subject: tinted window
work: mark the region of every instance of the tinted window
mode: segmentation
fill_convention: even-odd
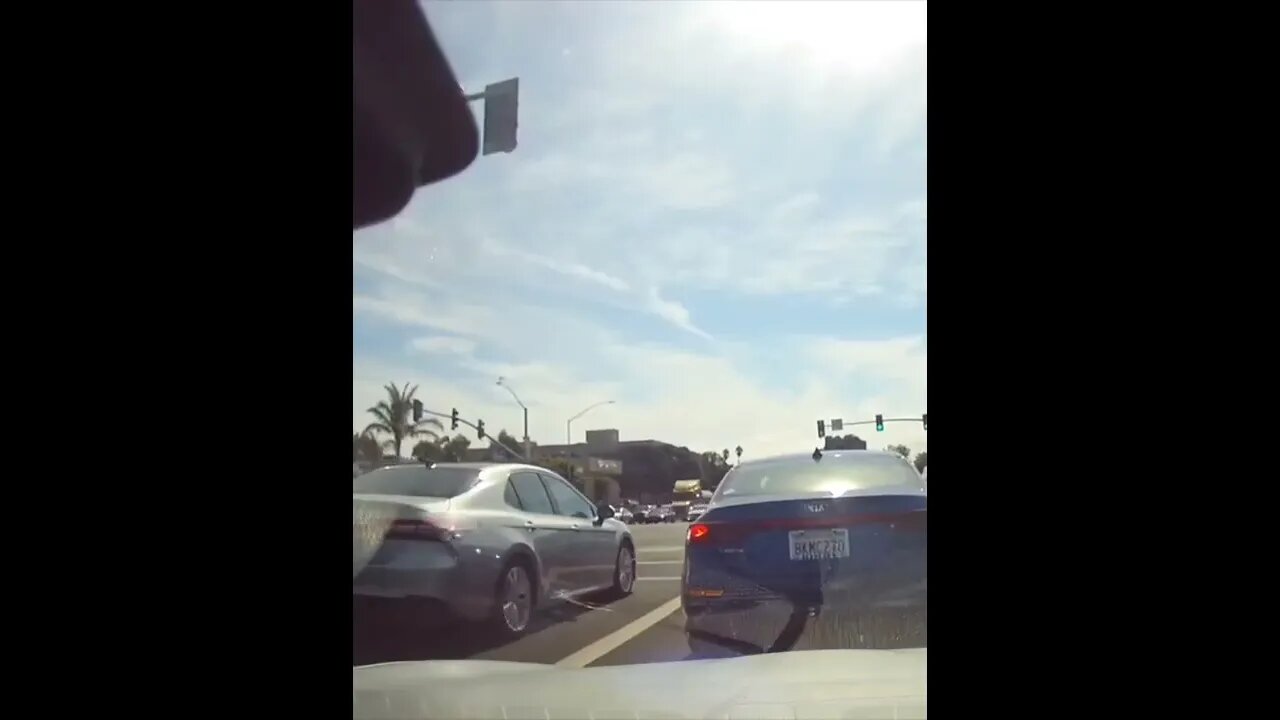
[[[717,493],[721,498],[747,495],[782,494],[797,492],[824,492],[841,493],[847,491],[899,486],[923,488],[921,477],[912,466],[900,457],[884,455],[865,455],[853,460],[847,458],[831,458],[818,461],[771,463],[735,467],[723,479]]]
[[[518,509],[522,509],[521,503],[510,480],[508,480],[504,493],[504,499],[507,504]]]
[[[558,514],[590,519],[594,517],[594,509],[592,505],[578,494],[575,490],[564,481],[553,477],[543,476],[548,491],[554,499],[558,510]]]
[[[549,514],[555,514],[548,496],[536,474],[530,473],[516,473],[510,477],[510,483],[518,497],[520,506],[527,512]]]
[[[444,467],[429,468],[423,465],[404,465],[382,468],[357,477],[353,481],[353,493],[446,498],[452,498],[467,490],[478,479],[478,471],[472,468]]]

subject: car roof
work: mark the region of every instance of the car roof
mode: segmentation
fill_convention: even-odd
[[[834,449],[821,451],[821,460],[815,461],[812,453],[797,453],[780,455],[740,462],[736,467],[764,467],[778,465],[811,464],[815,462],[845,464],[853,464],[873,458],[893,457],[906,462],[900,454],[891,451],[869,450],[855,450]]]
[[[469,462],[433,462],[430,467],[467,469],[476,471],[481,477],[492,477],[495,472],[521,470],[525,470],[557,475],[554,471],[541,467],[519,463]],[[378,469],[388,469],[418,467],[422,468],[424,463],[414,462],[395,464]]]

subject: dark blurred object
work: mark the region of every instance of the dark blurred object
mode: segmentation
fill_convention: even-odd
[[[354,0],[353,9],[353,230],[394,217],[407,205],[416,188],[447,178],[466,168],[478,154],[479,138],[476,123],[461,89],[432,32],[423,11],[414,0]]]

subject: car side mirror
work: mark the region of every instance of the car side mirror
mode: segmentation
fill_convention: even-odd
[[[615,517],[615,513],[612,507],[606,503],[601,503],[596,506],[597,517],[595,523],[598,526],[602,524],[604,520]]]

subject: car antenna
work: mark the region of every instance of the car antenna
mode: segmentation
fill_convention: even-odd
[[[815,447],[814,451],[812,455],[812,459],[816,462],[820,461],[823,455],[819,448]]]

